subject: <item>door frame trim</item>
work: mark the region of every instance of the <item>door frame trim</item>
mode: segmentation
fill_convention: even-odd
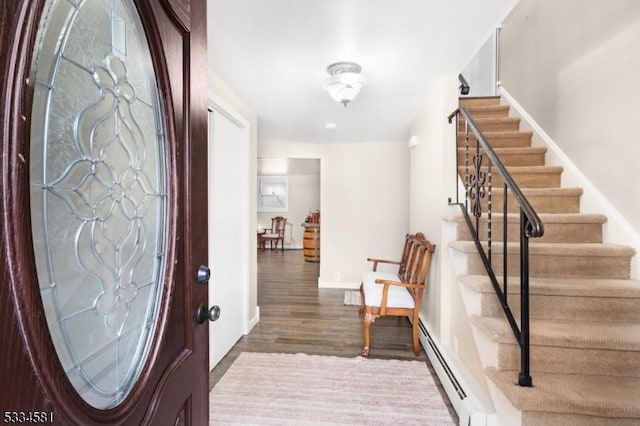
[[[250,125],[249,121],[240,114],[237,110],[221,97],[213,91],[209,91],[208,106],[210,111],[217,111],[225,116],[241,128],[246,131],[250,130]],[[248,132],[247,135],[247,142],[249,142],[248,137]]]

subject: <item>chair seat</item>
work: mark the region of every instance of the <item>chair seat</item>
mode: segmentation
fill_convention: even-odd
[[[384,285],[375,283],[375,279],[382,279],[386,280],[399,281],[397,274],[382,272],[368,272],[363,274],[362,280],[365,304],[368,306],[380,306],[382,299]],[[387,300],[387,308],[407,308],[412,309],[415,305],[414,299],[406,288],[392,285],[390,285]]]
[[[266,233],[262,235],[262,238],[280,238],[280,235],[276,233]]]

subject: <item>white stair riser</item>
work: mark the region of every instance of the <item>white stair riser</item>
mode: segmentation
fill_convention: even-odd
[[[545,165],[545,153],[541,152],[533,152],[529,153],[509,154],[499,153],[498,156],[504,165],[508,167],[511,166],[541,166]],[[464,150],[459,148],[458,155],[458,165],[463,167],[465,162],[464,155]],[[471,160],[469,160],[469,161],[471,165]]]
[[[566,320],[599,321],[640,321],[640,310],[638,306],[639,300],[632,298],[613,298],[542,295],[530,294],[530,318],[551,320],[555,319]],[[481,316],[503,316],[503,311],[496,295],[491,293],[481,293]],[[520,318],[520,294],[509,293],[508,298],[509,307],[516,318]]]
[[[541,372],[572,374],[605,375],[620,377],[640,377],[640,351],[621,351],[583,348],[572,348],[552,346],[541,346],[532,343],[530,353],[532,375]],[[498,368],[502,370],[520,370],[520,354],[519,347],[515,344],[498,344],[499,363]]]
[[[472,115],[473,119],[477,119],[499,117],[508,117],[509,108],[508,106],[496,105],[491,105],[489,106],[470,106],[466,107]]]
[[[477,122],[482,132],[516,131],[518,131],[520,126],[520,120],[510,120],[505,117],[489,122]],[[464,121],[460,119],[459,124],[459,130],[463,132],[464,130]]]
[[[469,97],[465,98],[459,98],[459,106],[469,107],[481,105],[500,105],[500,97]]]
[[[578,213],[580,205],[580,195],[529,195],[525,194],[533,208],[539,213]],[[503,211],[503,192],[495,190],[492,196],[492,211],[498,213]],[[519,213],[521,209],[509,191],[507,199],[507,213]],[[482,211],[486,212],[487,201],[485,196],[481,201]]]
[[[539,277],[561,277],[584,278],[609,278],[630,279],[630,257],[622,256],[581,256],[563,255],[547,256],[537,255],[530,252],[529,261],[530,276]],[[478,253],[468,253],[466,257],[466,273],[472,275],[479,275],[487,273]],[[515,252],[508,254],[508,268],[507,275],[520,275],[520,264],[519,253]],[[504,275],[502,255],[494,253],[492,257],[492,267],[498,275]]]
[[[540,238],[535,239],[536,242],[555,243],[602,243],[602,224],[598,223],[544,223],[544,224],[544,235]],[[492,226],[492,241],[497,245],[503,241],[503,224],[502,220],[498,221],[494,220]],[[508,242],[517,242],[520,238],[520,227],[519,222],[509,222],[507,232]],[[457,240],[471,240],[471,235],[465,223],[459,223],[457,229]],[[486,217],[480,220],[480,239],[485,242],[488,237],[488,227]]]
[[[584,426],[623,426],[638,425],[638,422],[634,419],[623,418],[599,417],[586,415],[554,413],[531,411],[525,411],[522,415],[522,426],[557,426],[561,425]]]
[[[513,179],[521,189],[528,188],[559,188],[561,183],[561,170],[555,170],[551,170],[539,173],[512,171],[510,173]],[[491,183],[494,190],[504,185],[504,181],[494,167],[492,174]],[[474,169],[471,165],[465,172],[466,167],[459,167],[459,173],[462,179],[464,180],[465,173],[474,174]],[[489,179],[487,175],[485,186],[487,192],[489,188]],[[487,171],[484,168],[480,170]]]
[[[484,134],[493,149],[499,148],[525,148],[531,146],[531,134],[525,133],[519,133],[521,134],[497,135]],[[469,156],[472,157],[476,150],[477,143],[473,134],[469,134]],[[464,149],[465,147],[464,134],[459,134],[458,141],[458,149]]]

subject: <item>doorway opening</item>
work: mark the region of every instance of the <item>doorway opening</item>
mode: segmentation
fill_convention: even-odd
[[[286,218],[283,240],[278,247],[284,250],[299,250],[299,256],[287,256],[301,262],[320,263],[321,201],[321,181],[320,166],[321,162],[319,158],[258,158],[257,169],[258,177],[257,206],[258,244],[259,256],[277,256],[277,250],[271,250],[271,245],[261,240],[261,236],[268,232],[273,232],[272,225],[274,218],[280,216]]]

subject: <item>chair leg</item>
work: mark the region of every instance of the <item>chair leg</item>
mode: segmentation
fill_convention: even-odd
[[[373,321],[373,317],[371,312],[366,312],[364,316],[363,322],[364,332],[364,343],[363,348],[361,352],[361,356],[365,357],[369,357],[370,335],[370,331],[369,327]]]
[[[363,286],[362,282],[360,288],[361,304],[359,310],[359,315],[363,315],[365,308],[365,306],[364,301],[365,303],[364,296]]]
[[[419,317],[418,319],[416,315],[414,315],[414,319],[412,325],[413,348],[416,356],[419,356],[420,350],[419,337],[418,330],[418,325]]]

